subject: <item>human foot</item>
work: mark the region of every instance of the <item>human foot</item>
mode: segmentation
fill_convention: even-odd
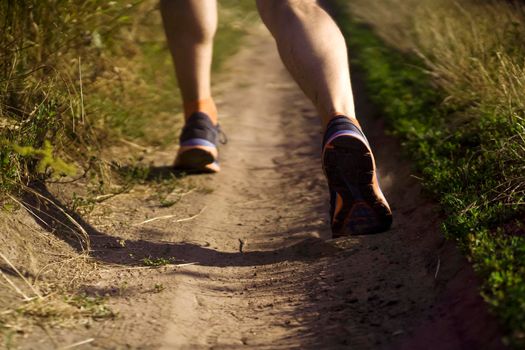
[[[345,116],[336,116],[328,125],[324,136],[322,160],[323,169],[327,179],[331,196],[330,205],[331,226],[334,237],[359,234],[368,234],[386,231],[390,228],[392,221],[392,214],[389,206],[379,186],[374,158],[367,140],[361,129]]]
[[[214,125],[206,113],[199,112],[195,112],[187,119],[180,136],[180,146],[173,166],[177,169],[187,171],[193,173],[215,173],[220,171],[218,159],[218,145],[220,134],[220,128],[218,124]]]

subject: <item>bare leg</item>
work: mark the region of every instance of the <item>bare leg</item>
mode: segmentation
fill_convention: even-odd
[[[355,118],[355,112],[349,72],[346,45],[340,30],[331,18],[318,4],[316,0],[257,0],[257,5],[262,19],[276,40],[280,55],[285,65],[301,88],[316,107],[325,125],[337,114],[344,115],[351,118]]]
[[[364,135],[356,126],[354,106],[348,64],[346,44],[340,31],[332,19],[319,5],[316,0],[256,0],[261,17],[275,38],[283,62],[302,89],[315,105],[326,128],[323,142],[322,163],[330,191],[330,204],[331,226],[334,237],[356,234],[376,233],[387,230],[392,222],[392,214],[388,204],[379,186],[374,158],[369,145]],[[353,120],[342,118],[334,119],[338,114]]]
[[[178,81],[185,107],[186,119],[195,109],[204,108],[203,112],[207,113],[215,124],[216,122],[216,109],[211,98],[210,75],[213,47],[213,40],[217,25],[217,5],[215,0],[160,0],[160,7],[168,43],[174,62]]]

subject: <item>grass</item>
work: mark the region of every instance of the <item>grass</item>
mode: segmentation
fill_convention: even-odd
[[[57,162],[47,161],[55,159],[62,165],[66,164],[70,167],[75,163],[82,168],[82,163],[98,152],[100,139],[94,131],[99,117],[91,118],[87,115],[83,91],[107,63],[102,53],[117,49],[117,35],[121,29],[130,25],[129,14],[136,8],[136,4],[111,4],[101,1],[86,2],[81,6],[72,6],[67,0],[55,0],[52,4],[40,1],[21,2],[5,0],[0,3],[0,12],[7,14],[0,19],[3,34],[0,40],[0,190],[6,191],[14,188],[17,184],[37,178],[46,178],[54,169],[57,176],[68,175],[58,167]],[[48,156],[51,151],[55,157]]]
[[[160,174],[142,159],[145,153],[160,150],[176,142],[182,122],[181,102],[170,56],[166,46],[156,0],[133,0],[128,2],[93,0],[70,1],[64,0],[26,1],[0,0],[0,87],[0,202],[1,252],[30,280],[26,287],[19,275],[6,275],[17,287],[34,288],[43,296],[27,302],[7,281],[0,281],[0,332],[10,347],[20,333],[24,333],[34,324],[62,326],[113,315],[105,306],[105,300],[78,294],[83,284],[100,266],[86,255],[86,251],[79,253],[53,235],[45,233],[28,218],[19,195],[32,190],[26,185],[36,180],[47,183],[56,190],[53,194],[73,212],[85,216],[103,200],[139,185],[146,187],[160,207],[171,207],[194,188],[194,184],[180,181],[180,176]],[[254,3],[238,0],[226,0],[219,3],[220,24],[215,42],[213,74],[219,73],[224,63],[239,48],[241,40],[254,15]],[[172,260],[149,258],[141,263],[149,266],[162,266]],[[89,247],[88,236],[79,232],[84,247]],[[0,261],[1,272],[11,270]],[[75,222],[62,224],[75,228]],[[164,288],[159,285],[154,289],[159,292]],[[45,205],[51,202],[39,197]]]
[[[33,327],[39,327],[45,330],[56,327],[74,327],[80,324],[88,325],[93,321],[116,318],[116,314],[107,304],[107,299],[96,295],[88,295],[77,291],[82,282],[77,279],[86,278],[84,271],[96,271],[96,265],[84,256],[71,256],[64,261],[53,261],[40,267],[37,273],[30,272],[31,266],[21,266],[15,267],[11,261],[2,255],[0,292],[2,297],[0,304],[0,333],[4,339],[3,344],[6,348],[14,348],[16,344],[16,339]],[[17,245],[16,236],[11,241],[14,246],[22,250],[20,254],[29,254],[31,247]],[[6,235],[13,235],[13,230],[8,230]],[[35,259],[37,255],[33,253],[30,259]],[[45,256],[50,252],[43,252]],[[54,249],[57,253],[61,251]]]
[[[127,140],[152,147],[168,145],[176,140],[181,123],[181,104],[170,55],[167,51],[156,0],[137,0],[129,2],[86,1],[74,6],[67,0],[32,1],[28,4],[7,0],[0,1],[0,12],[10,14],[0,18],[0,26],[5,34],[0,37],[0,192],[16,190],[17,185],[35,179],[72,175],[87,170],[91,176],[104,183],[106,192],[111,184],[111,170],[103,158],[106,147]],[[255,14],[253,4],[237,0],[220,2],[220,23],[215,42],[213,71],[217,73],[225,60],[237,50],[246,27],[251,23]]]
[[[172,264],[175,259],[176,258],[168,258],[160,257],[156,258],[151,256],[146,258],[141,259],[141,261],[144,266],[153,267],[158,267],[167,265]]]
[[[422,174],[424,185],[439,201],[446,218],[443,227],[446,236],[457,241],[483,281],[481,294],[499,318],[506,332],[504,342],[518,348],[525,346],[525,236],[524,232],[525,204],[525,98],[523,91],[525,80],[524,45],[522,39],[525,32],[525,7],[510,2],[474,1],[455,2],[407,1],[386,0],[379,2],[354,1],[349,7],[339,1],[339,9],[344,13],[339,19],[353,54],[352,62],[366,72],[371,97],[382,109],[394,133],[401,137],[406,153],[411,156]],[[349,8],[353,16],[368,27],[350,19]]]
[[[0,314],[0,331],[4,337],[3,345],[8,349],[15,347],[15,339],[17,334],[24,333],[30,326],[37,326],[43,328],[44,330],[56,327],[73,327],[79,324],[89,325],[91,322],[116,318],[117,314],[107,305],[107,298],[83,294],[65,295],[54,295],[49,296],[44,299],[35,299],[24,303],[18,306]]]

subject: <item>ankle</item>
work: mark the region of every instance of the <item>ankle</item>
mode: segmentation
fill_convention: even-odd
[[[206,114],[214,125],[218,125],[218,115],[216,106],[212,97],[197,100],[184,102],[184,112],[185,120],[186,122],[193,113],[200,112]]]
[[[354,117],[348,116],[342,113],[336,112],[329,117],[325,126],[325,129],[328,129],[331,124],[337,120],[346,119],[350,120],[349,121],[360,129],[362,129],[360,124],[356,118]]]

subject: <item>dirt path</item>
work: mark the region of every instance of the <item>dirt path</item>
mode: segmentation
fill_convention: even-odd
[[[163,342],[163,349],[203,347],[224,348],[247,345],[263,348],[297,348],[348,345],[354,348],[386,347],[416,340],[431,348],[435,339],[448,349],[472,342],[453,308],[445,309],[433,311],[437,300],[448,288],[442,285],[456,273],[461,261],[452,248],[439,249],[443,244],[439,231],[439,219],[434,207],[421,198],[419,185],[411,176],[407,164],[400,163],[396,145],[382,134],[382,126],[369,120],[367,127],[375,147],[386,192],[394,206],[396,222],[393,229],[385,234],[325,242],[329,236],[326,208],[327,198],[325,182],[320,169],[319,149],[320,129],[315,112],[288,76],[278,58],[271,38],[261,29],[251,38],[250,43],[231,63],[227,83],[221,84],[223,123],[231,140],[222,152],[224,171],[212,180],[215,191],[206,201],[206,211],[191,224],[182,242],[202,242],[186,253],[185,260],[199,262],[176,275],[171,318]],[[360,115],[369,116],[368,102],[360,100]],[[431,323],[432,332],[420,328],[422,321]],[[432,322],[424,318],[437,315],[442,319]],[[476,299],[473,288],[471,298]]]
[[[472,272],[451,244],[444,242],[439,231],[440,220],[436,208],[421,196],[421,190],[408,165],[400,160],[397,142],[384,134],[382,125],[366,98],[359,80],[354,81],[359,113],[363,118],[377,158],[385,192],[393,207],[395,222],[392,230],[384,234],[329,240],[326,185],[320,167],[320,126],[314,110],[286,73],[278,58],[272,39],[261,27],[250,36],[244,49],[229,63],[218,87],[223,126],[229,137],[229,144],[222,148],[223,171],[218,175],[201,177],[197,180],[214,190],[209,194],[192,193],[174,208],[156,208],[149,206],[146,194],[137,192],[121,196],[108,203],[115,209],[110,218],[101,214],[92,224],[100,239],[95,242],[96,258],[106,262],[125,263],[128,256],[156,256],[175,257],[178,262],[192,264],[178,267],[168,266],[153,270],[134,268],[102,271],[92,289],[113,296],[111,304],[120,314],[118,321],[106,321],[66,338],[71,342],[93,337],[87,348],[229,349],[238,347],[278,349],[301,348],[341,348],[364,349],[377,348],[438,349],[499,348],[498,332],[478,296]],[[132,223],[172,213],[175,209],[182,219],[200,213],[195,219],[183,222],[160,220],[138,226]],[[171,163],[172,152],[154,154],[158,166]],[[116,236],[127,239],[126,249],[116,249],[107,241],[114,241]]]

